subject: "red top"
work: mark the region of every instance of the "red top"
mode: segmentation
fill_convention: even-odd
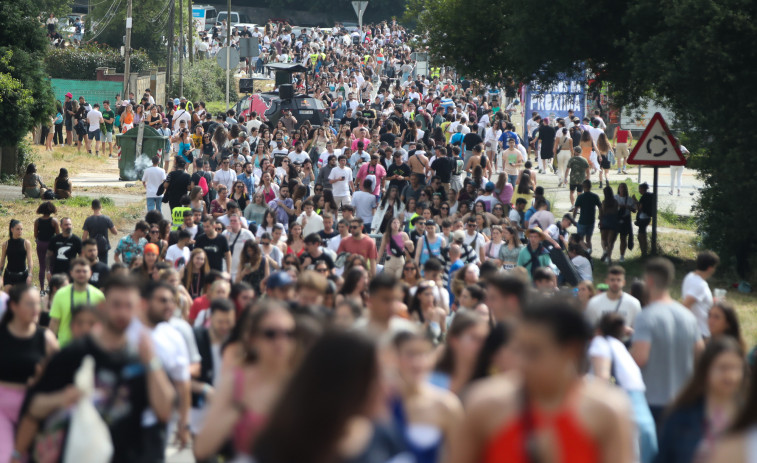
[[[338,248],[337,253],[347,252],[347,253],[360,255],[367,259],[376,259],[377,255],[377,250],[375,242],[372,238],[366,235],[362,235],[362,239],[358,240],[351,236],[342,239]]]
[[[555,438],[557,446],[555,450],[557,457],[556,461],[562,463],[597,463],[601,460],[598,445],[590,434],[578,421],[575,417],[575,411],[569,407],[564,407],[555,414],[551,416],[532,409],[532,434],[540,434],[541,430],[548,429]],[[524,428],[524,414],[506,424],[501,430],[494,434],[485,449],[483,463],[500,463],[505,460],[509,463],[526,463],[530,461],[526,454],[526,442],[528,437]]]
[[[629,130],[618,130],[616,138],[616,143],[628,143],[630,132]]]

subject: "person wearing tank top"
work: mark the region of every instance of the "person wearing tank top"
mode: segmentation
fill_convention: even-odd
[[[391,402],[393,423],[400,433],[406,448],[415,458],[415,463],[436,463],[440,461],[443,450],[456,430],[455,426],[463,419],[463,409],[460,401],[454,393],[430,384],[428,380],[432,365],[433,346],[427,337],[417,332],[405,332],[394,337],[394,347],[396,352],[398,379],[398,395]],[[426,359],[419,363],[418,358]]]
[[[457,463],[499,463],[505,461],[509,463],[558,462],[565,463],[631,463],[634,458],[632,430],[627,417],[632,416],[629,401],[622,390],[599,381],[587,381],[582,373],[586,349],[594,333],[577,310],[566,300],[550,300],[532,304],[528,310],[522,313],[516,338],[522,357],[517,370],[483,379],[466,394],[466,416],[460,424],[451,443],[448,460]]]
[[[426,228],[426,234],[419,239],[415,257],[416,263],[422,267],[431,257],[437,256],[437,257],[441,255],[441,248],[445,246],[445,239],[440,235],[436,235],[436,223],[432,220],[428,220],[425,222]]]
[[[14,437],[18,422],[19,415],[29,381],[37,375],[37,367],[49,356],[58,350],[58,345],[52,332],[38,325],[37,320],[41,311],[41,302],[39,292],[33,287],[20,284],[10,290],[7,308],[0,321],[0,395],[0,461],[9,462],[14,448]]]
[[[629,155],[629,147],[633,139],[631,131],[623,129],[619,126],[615,128],[615,132],[613,138],[613,149],[615,152],[618,169],[618,174],[627,174],[626,169],[626,161]]]
[[[33,261],[30,241],[23,238],[23,226],[19,220],[11,219],[9,225],[9,239],[2,246],[2,253],[0,257],[0,268],[4,269],[2,275],[2,284],[7,293],[12,285],[24,283],[31,284],[33,267]]]
[[[51,241],[56,234],[60,233],[60,225],[58,220],[51,216],[58,211],[51,201],[46,201],[39,205],[36,213],[43,215],[35,220],[34,225],[34,235],[39,266],[39,286],[43,291],[45,287],[46,257],[47,250]]]

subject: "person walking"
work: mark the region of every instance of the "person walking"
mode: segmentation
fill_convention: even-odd
[[[101,290],[90,284],[91,270],[89,261],[83,258],[78,258],[71,261],[71,275],[72,283],[58,290],[52,300],[50,315],[50,331],[56,335],[61,347],[65,347],[72,340],[71,323],[72,313],[76,307],[84,305],[96,305],[105,299]]]
[[[54,236],[60,232],[60,222],[53,216],[58,210],[52,202],[46,201],[41,204],[37,209],[36,213],[42,215],[34,221],[34,235],[39,266],[39,287],[43,292],[45,287],[46,261],[46,257],[47,249]]]
[[[160,211],[161,209],[163,194],[158,194],[159,187],[166,181],[166,172],[159,166],[160,160],[160,156],[156,155],[152,157],[152,166],[144,170],[142,178],[142,182],[146,192],[147,211],[156,210]]]
[[[98,260],[106,265],[108,264],[108,251],[111,247],[108,233],[110,232],[113,235],[117,235],[118,231],[109,217],[102,214],[102,205],[100,199],[94,199],[91,204],[93,214],[85,219],[82,230],[83,230],[81,240],[85,241],[90,238],[94,239],[97,243],[98,251]]]
[[[2,285],[6,292],[14,285],[23,283],[27,284],[31,284],[33,267],[33,260],[30,241],[23,238],[23,226],[19,220],[11,219],[9,223],[9,239],[2,246],[2,255],[0,258],[0,268],[4,269],[2,276]]]

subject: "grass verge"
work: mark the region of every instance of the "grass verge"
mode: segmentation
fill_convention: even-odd
[[[757,298],[752,294],[742,294],[731,286],[739,280],[733,271],[733,267],[726,262],[722,262],[714,276],[708,281],[711,288],[722,288],[727,290],[727,299],[736,307],[741,324],[742,333],[749,347],[757,344]],[[695,261],[698,250],[695,244],[696,236],[689,232],[658,234],[658,245],[661,255],[667,257],[674,263],[676,274],[674,282],[671,288],[671,294],[673,298],[680,301],[682,281],[687,274],[695,269]],[[622,265],[626,271],[627,288],[635,278],[642,278],[645,260],[635,253],[632,257],[628,257]],[[594,258],[594,282],[599,283],[604,282],[609,267],[605,264]]]

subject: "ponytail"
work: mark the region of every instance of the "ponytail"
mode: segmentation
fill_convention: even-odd
[[[12,286],[8,292],[9,298],[7,302],[6,309],[0,321],[0,326],[7,326],[13,319],[14,314],[11,308],[11,304],[18,304],[23,296],[23,294],[32,289],[33,287],[24,283],[23,283]]]
[[[12,239],[13,237],[12,233],[12,229],[19,224],[20,224],[20,221],[15,219],[11,219],[9,223],[9,239]]]

